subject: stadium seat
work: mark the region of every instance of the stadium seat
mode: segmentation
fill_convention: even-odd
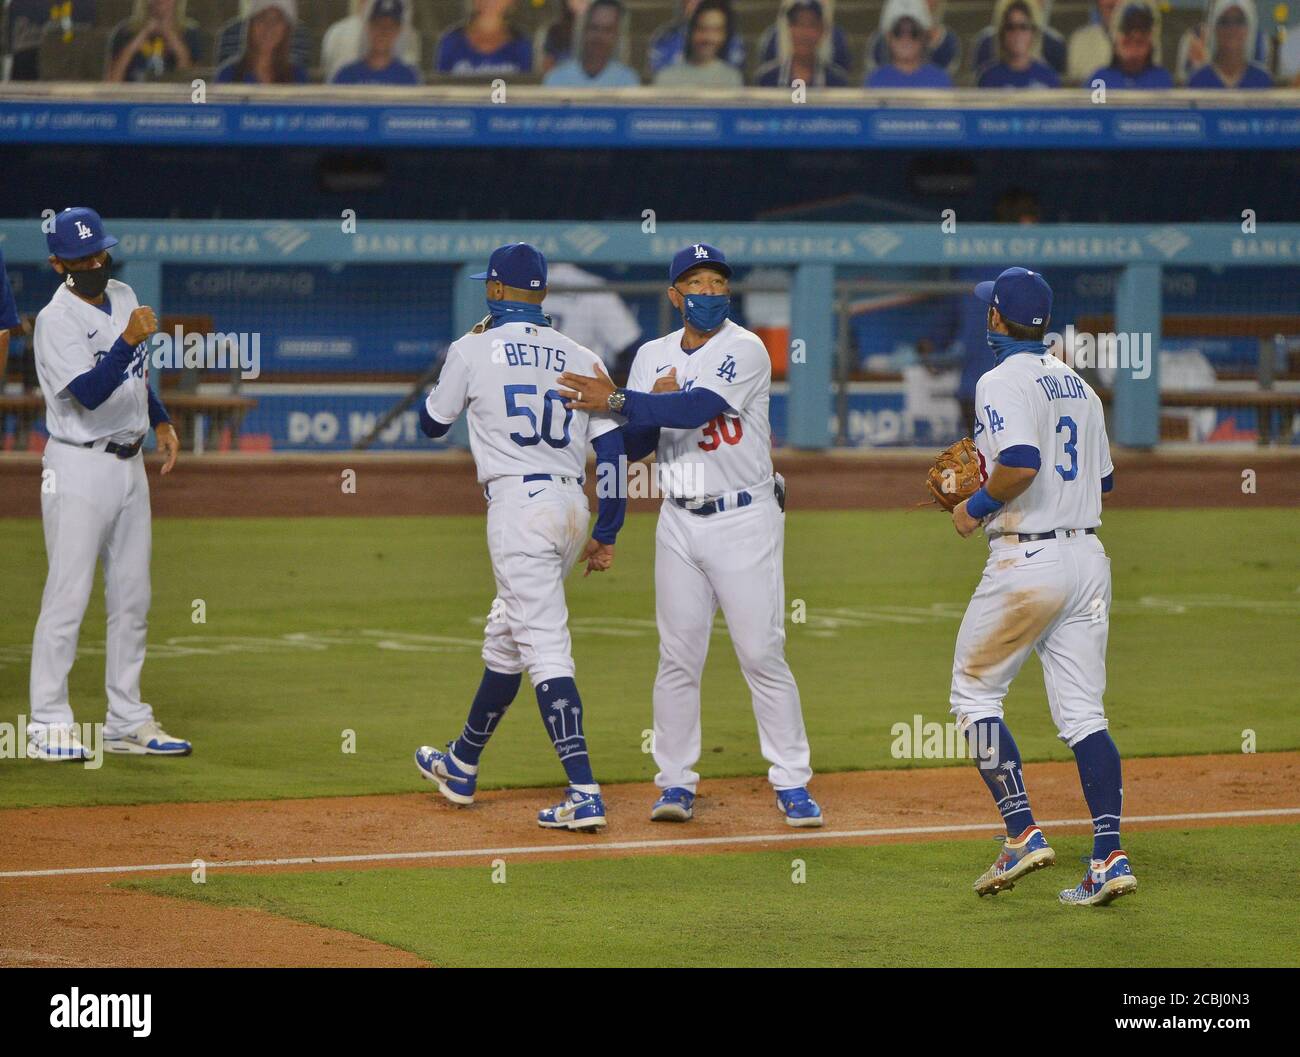
[[[63,30],[56,24],[46,24],[41,37],[39,63],[42,81],[100,81],[104,76],[108,31],[101,27],[84,24],[74,25],[71,40],[65,42]]]

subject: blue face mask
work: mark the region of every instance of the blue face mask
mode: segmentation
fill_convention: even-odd
[[[1018,340],[1013,338],[1009,335],[986,329],[986,341],[994,356],[995,362],[1001,362],[1006,356],[1021,352],[1031,352],[1035,354],[1041,354],[1047,351],[1047,347],[1041,342]]]
[[[695,329],[702,332],[709,332],[720,326],[728,317],[730,305],[730,294],[689,294],[680,292],[683,299],[683,314],[687,323]]]
[[[540,305],[524,302],[488,299],[487,303],[494,326],[512,322],[525,322],[543,326],[551,326],[550,319],[543,313]]]

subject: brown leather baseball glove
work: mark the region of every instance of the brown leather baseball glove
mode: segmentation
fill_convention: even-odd
[[[971,438],[965,437],[938,454],[926,477],[926,486],[934,502],[949,513],[958,505],[977,491],[983,482],[979,453]]]

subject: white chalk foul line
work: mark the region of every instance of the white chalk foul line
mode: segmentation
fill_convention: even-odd
[[[217,861],[192,860],[188,862],[10,871],[0,872],[0,879],[148,872],[192,871],[200,861],[206,870],[431,860],[517,855],[704,847],[708,846],[762,844],[800,841],[984,832],[995,833],[1001,829],[999,824],[982,823],[850,830],[810,830],[787,833],[616,842],[590,841],[579,844],[554,844],[511,847],[442,850]],[[1133,816],[1126,818],[1124,824],[1234,819],[1300,815],[1300,807]],[[1046,827],[1092,826],[1091,818],[1046,820],[1037,824]]]

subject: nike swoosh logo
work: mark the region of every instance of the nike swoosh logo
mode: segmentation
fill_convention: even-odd
[[[542,493],[546,489],[538,489],[537,491],[529,493],[529,498],[532,498]]]
[[[92,339],[98,332],[97,330],[90,332],[87,336],[87,340]]]
[[[656,367],[655,373],[658,373],[672,366],[671,364],[667,364]]]
[[[1031,552],[1027,551],[1025,555],[1026,558],[1031,558],[1042,551],[1045,548],[1038,548],[1040,549]]]

